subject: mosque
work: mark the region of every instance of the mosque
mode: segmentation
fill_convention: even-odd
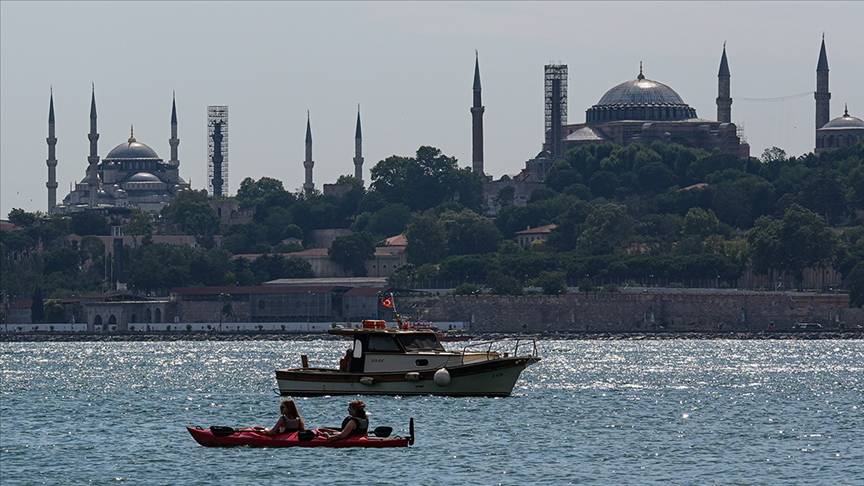
[[[56,200],[56,170],[57,162],[55,148],[57,143],[52,92],[49,104],[48,131],[48,161],[48,206],[49,214],[76,212],[87,209],[126,208],[135,208],[152,213],[158,212],[173,199],[178,192],[189,189],[190,185],[179,176],[179,170],[176,102],[172,101],[170,134],[170,160],[166,162],[149,146],[136,140],[133,128],[128,140],[116,146],[101,160],[98,151],[97,113],[94,89],[91,95],[89,144],[90,148],[85,176],[78,182],[59,205]]]
[[[732,121],[731,73],[724,44],[719,66],[716,120],[700,118],[692,107],[670,86],[646,77],[641,66],[635,79],[622,82],[606,91],[596,104],[587,109],[584,123],[566,125],[566,65],[547,66],[547,127],[545,140],[539,153],[525,163],[525,168],[516,175],[493,180],[489,176],[483,188],[489,214],[496,214],[502,205],[502,195],[506,191],[509,202],[516,205],[525,205],[534,190],[544,185],[547,174],[556,160],[560,160],[568,150],[587,144],[606,143],[623,144],[658,141],[675,143],[745,158],[750,156],[750,147]],[[847,109],[843,116],[829,120],[830,102],[827,55],[823,36],[817,68],[815,142],[815,153],[851,146],[864,139],[864,121],[849,114]],[[472,116],[472,168],[484,177],[482,118],[485,109],[482,105],[479,63],[475,58]],[[549,71],[563,72],[564,76],[552,80],[550,89]]]

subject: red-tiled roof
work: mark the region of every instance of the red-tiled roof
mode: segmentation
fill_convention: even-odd
[[[404,234],[400,234],[388,238],[384,240],[385,246],[407,246],[407,238]]]
[[[537,226],[539,227],[530,228],[520,231],[515,234],[519,235],[540,234],[549,234],[559,226],[555,224],[547,224],[549,225]]]
[[[337,286],[300,286],[278,285],[262,285],[258,286],[229,286],[207,287],[184,287],[171,289],[171,293],[181,295],[209,295],[228,294],[233,295],[256,294],[276,294],[299,293],[328,293],[334,290]]]

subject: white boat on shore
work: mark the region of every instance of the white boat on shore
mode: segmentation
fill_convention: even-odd
[[[441,344],[435,332],[428,330],[386,328],[384,321],[363,321],[363,328],[331,329],[330,334],[353,338],[353,344],[341,361],[338,369],[309,367],[305,356],[300,357],[303,364],[300,368],[276,369],[276,377],[279,394],[285,396],[353,395],[357,394],[382,395],[505,396],[509,396],[521,373],[527,366],[540,361],[534,340],[513,339],[513,352],[500,351],[505,341],[491,341],[469,344],[460,351],[448,351]]]

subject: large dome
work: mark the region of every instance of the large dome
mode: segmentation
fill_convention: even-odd
[[[681,97],[670,87],[662,83],[645,78],[640,69],[640,73],[636,79],[621,83],[608,90],[601,98],[598,103],[587,110],[585,119],[589,123],[598,123],[621,120],[670,121],[696,118],[696,111],[685,103]]]
[[[677,93],[670,87],[662,83],[644,78],[637,80],[626,81],[612,88],[606,92],[597,104],[597,106],[613,105],[643,105],[647,104],[662,105],[684,105],[685,103]]]
[[[105,158],[105,160],[113,160],[142,159],[161,160],[155,151],[145,144],[138,142],[132,134],[126,143],[121,143],[111,150]]]

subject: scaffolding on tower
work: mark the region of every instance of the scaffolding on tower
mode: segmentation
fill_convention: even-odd
[[[224,105],[212,105],[207,107],[208,164],[207,169],[207,189],[209,194],[214,197],[222,197],[228,195],[229,158],[228,106]]]
[[[553,120],[553,90],[554,80],[560,80],[560,101],[559,105],[560,109],[556,114],[560,116],[560,126],[567,125],[567,90],[568,68],[566,64],[550,64],[544,66],[544,108],[545,122],[544,126],[545,142],[546,147],[552,148],[551,131]]]

